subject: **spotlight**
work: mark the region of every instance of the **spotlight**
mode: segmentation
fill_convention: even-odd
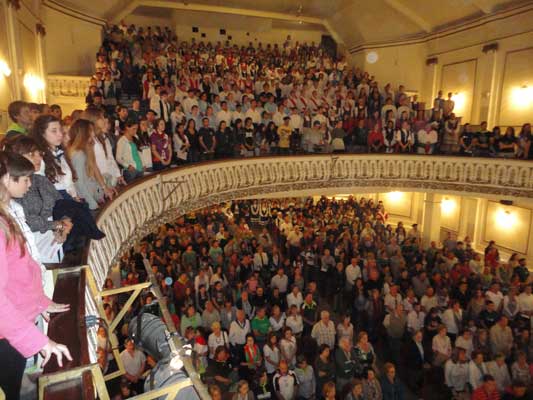
[[[9,77],[11,74],[11,70],[8,65],[4,60],[0,60],[0,74],[4,75],[5,77]]]

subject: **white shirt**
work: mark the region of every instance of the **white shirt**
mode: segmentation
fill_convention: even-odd
[[[469,374],[468,363],[454,363],[450,358],[445,364],[445,385],[453,389],[460,392],[466,390],[466,386],[468,382]]]
[[[301,292],[298,292],[295,296],[293,292],[290,292],[287,296],[287,306],[289,309],[292,305],[296,305],[299,310],[300,308],[303,303],[303,297]]]
[[[352,287],[355,281],[355,280],[362,277],[360,268],[358,265],[354,265],[350,264],[346,267],[345,272],[347,283]]]
[[[277,369],[277,367],[273,365],[265,359],[268,357],[273,362],[277,364],[275,365],[279,364],[280,358],[280,351],[278,347],[277,346],[273,349],[266,345],[264,345],[263,349],[263,353],[265,360],[264,362],[267,373],[267,374],[271,374],[275,372]]]
[[[449,308],[444,311],[444,312],[442,316],[442,321],[444,325],[446,325],[448,333],[455,334],[456,336],[459,332],[459,328],[457,325],[454,315],[454,310],[450,308]],[[459,313],[458,318],[460,322],[462,319],[462,310],[460,310]]]
[[[250,327],[250,322],[246,319],[242,325],[238,320],[231,322],[229,332],[229,340],[232,345],[238,345],[236,344],[244,345],[246,342],[246,335],[251,332]]]
[[[198,106],[198,100],[195,98],[188,97],[184,99],[182,103],[184,111],[186,114],[190,114],[193,106]]]
[[[291,328],[293,332],[293,334],[298,334],[302,332],[303,330],[303,320],[301,315],[297,314],[298,315],[293,315],[289,316],[286,320],[286,326]]]
[[[216,119],[217,127],[217,129],[221,121],[225,121],[228,128],[231,125],[232,115],[230,111],[220,110],[216,115]]]
[[[469,382],[471,386],[474,390],[483,384],[483,375],[487,374],[487,368],[484,362],[479,366],[473,361],[469,361]]]
[[[503,294],[499,291],[495,293],[490,290],[488,290],[485,294],[486,298],[494,303],[496,309],[499,309],[501,302],[503,299]]]
[[[505,363],[499,367],[495,360],[487,363],[487,367],[488,373],[494,377],[497,387],[500,393],[503,393],[506,388],[511,385],[511,380],[508,368]]]
[[[94,150],[96,162],[97,166],[100,171],[102,175],[108,175],[115,179],[121,177],[121,173],[116,161],[113,155],[113,151],[109,139],[106,137],[104,137],[104,144],[102,144],[99,139],[95,139],[94,144]]]
[[[519,308],[521,312],[529,312],[533,311],[533,294],[529,294],[529,296],[527,293],[523,292],[518,297]]]
[[[421,311],[417,314],[417,312],[413,310],[407,315],[407,328],[413,332],[417,331],[423,328],[424,326],[425,313]]]
[[[220,346],[224,346],[229,349],[229,341],[227,333],[223,331],[221,331],[219,336],[216,336],[215,333],[211,333],[208,338],[209,356],[209,358],[214,359],[215,353],[216,348]]]
[[[138,376],[142,371],[143,366],[146,360],[145,356],[139,349],[135,349],[132,356],[126,349],[120,353],[120,357],[124,365],[124,369],[129,375]]]
[[[251,118],[254,124],[260,124],[261,122],[261,115],[257,108],[254,110],[253,110],[250,108],[245,114],[245,118]]]

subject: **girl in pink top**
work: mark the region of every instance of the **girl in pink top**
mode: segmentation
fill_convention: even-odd
[[[63,354],[71,361],[70,353],[66,347],[51,340],[36,327],[35,320],[39,314],[61,312],[69,310],[68,305],[54,303],[43,294],[40,266],[32,258],[26,246],[25,239],[18,224],[7,211],[11,198],[10,194],[24,196],[31,184],[31,172],[28,176],[24,163],[30,163],[24,157],[11,153],[0,152],[0,372],[0,386],[8,399],[19,399],[20,386],[27,358],[40,352],[44,358],[43,367],[55,353],[58,363],[61,367]]]

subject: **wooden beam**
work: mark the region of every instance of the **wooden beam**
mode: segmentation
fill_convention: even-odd
[[[399,0],[385,0],[385,3],[398,12],[420,27],[424,32],[428,33],[432,31],[432,27],[430,23],[416,12],[414,11]]]

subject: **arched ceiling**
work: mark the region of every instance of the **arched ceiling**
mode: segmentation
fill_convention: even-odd
[[[320,24],[340,42],[349,47],[365,44],[416,37],[421,36],[483,16],[492,14],[501,10],[532,2],[532,0],[356,0],[191,0],[184,1],[168,0],[93,0],[89,3],[85,0],[44,0],[66,6],[102,19],[117,22],[131,14],[150,9],[160,9],[164,12],[170,9],[186,12],[191,11],[213,12],[229,15],[244,15],[289,21],[301,21],[305,24]]]

